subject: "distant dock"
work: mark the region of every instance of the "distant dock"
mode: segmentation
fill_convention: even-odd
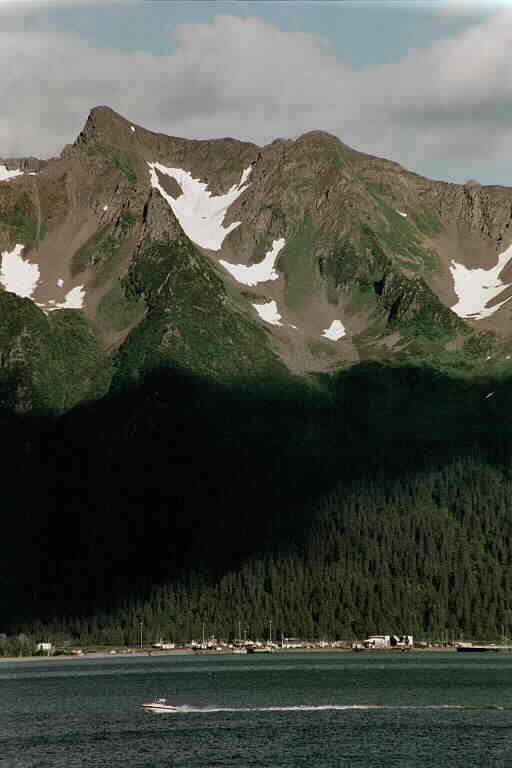
[[[508,652],[512,651],[512,646],[489,644],[458,643],[457,643],[455,651],[469,653],[476,653],[489,652],[493,653],[502,652]]]

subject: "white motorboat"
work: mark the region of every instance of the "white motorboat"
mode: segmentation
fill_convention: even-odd
[[[145,712],[166,713],[176,713],[177,709],[176,705],[170,704],[166,698],[157,698],[152,701],[142,704],[143,708]]]

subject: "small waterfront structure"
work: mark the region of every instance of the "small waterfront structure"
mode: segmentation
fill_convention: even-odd
[[[412,648],[414,644],[412,635],[391,635],[391,647],[395,647],[404,649]]]
[[[386,649],[391,647],[391,635],[376,635],[371,635],[363,641],[364,648],[379,649]]]
[[[36,645],[36,652],[39,653],[47,653],[48,655],[52,652],[53,648],[53,646],[51,642],[38,642]]]
[[[304,643],[301,639],[293,637],[282,637],[281,648],[284,649],[295,649],[304,647]]]
[[[394,648],[407,649],[413,647],[413,635],[394,635],[372,634],[363,642],[363,646],[368,649],[385,649]]]

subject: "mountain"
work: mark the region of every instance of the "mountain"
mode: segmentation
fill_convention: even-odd
[[[317,131],[262,147],[229,138],[207,141],[170,138],[135,125],[106,107],[93,108],[77,140],[54,159],[17,158],[0,161],[0,436],[3,448],[0,555],[0,653],[24,649],[3,641],[1,632],[64,635],[95,642],[132,642],[140,615],[157,640],[166,631],[186,640],[206,619],[226,633],[242,618],[262,628],[272,612],[276,631],[359,636],[362,632],[400,629],[431,638],[440,632],[496,634],[510,625],[510,542],[507,503],[511,477],[512,429],[505,415],[512,406],[512,337],[510,331],[512,190],[429,181],[389,161],[359,153],[328,134]]]
[[[304,373],[338,370],[364,360],[399,361],[424,360],[451,367],[507,366],[512,347],[509,328],[511,287],[512,193],[508,188],[450,184],[426,180],[394,163],[357,152],[326,132],[314,131],[293,140],[277,139],[265,148],[230,138],[206,141],[171,138],[133,124],[105,106],[93,109],[75,143],[65,148],[59,158],[9,160],[0,165],[0,250],[2,254],[0,306],[3,396],[23,411],[37,406],[59,412],[84,399],[104,394],[111,386],[133,381],[162,365],[178,364],[195,371],[223,378],[266,371]]]

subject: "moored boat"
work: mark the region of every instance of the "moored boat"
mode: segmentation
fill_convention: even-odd
[[[173,713],[177,712],[177,706],[169,703],[166,698],[157,698],[152,701],[144,703],[143,706],[144,711],[148,712],[163,713]]]
[[[502,649],[494,644],[480,645],[468,643],[458,643],[456,646],[456,650],[459,652],[497,652]]]
[[[247,653],[252,653],[250,654],[259,653],[273,653],[275,649],[273,647],[269,646],[251,646],[247,648]]]

